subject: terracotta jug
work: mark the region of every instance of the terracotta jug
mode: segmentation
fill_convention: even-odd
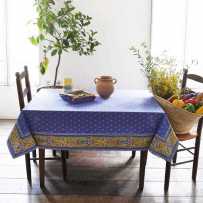
[[[95,81],[97,93],[104,99],[105,99],[109,98],[112,93],[113,93],[114,89],[114,84],[118,83],[117,82],[117,80],[112,78],[111,76],[102,76],[95,78],[94,83]]]

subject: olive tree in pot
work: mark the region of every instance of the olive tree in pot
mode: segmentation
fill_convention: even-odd
[[[84,14],[76,9],[73,5],[71,0],[65,0],[62,6],[58,8],[57,7],[54,0],[36,0],[35,6],[37,13],[37,17],[34,24],[39,29],[39,35],[30,37],[30,40],[33,45],[37,45],[42,44],[44,56],[40,64],[40,73],[45,74],[48,67],[49,61],[47,55],[49,52],[53,56],[57,55],[58,57],[57,63],[55,71],[54,81],[53,85],[56,86],[58,74],[59,67],[61,62],[61,59],[63,52],[76,52],[80,55],[90,55],[94,52],[96,47],[100,44],[95,38],[96,32],[89,28],[92,18],[89,16]]]

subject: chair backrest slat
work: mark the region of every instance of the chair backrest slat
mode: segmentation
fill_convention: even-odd
[[[24,68],[24,71],[21,73],[17,72],[16,75],[16,81],[18,96],[20,110],[22,110],[25,106],[25,102],[24,98],[27,97],[27,101],[30,102],[32,98],[30,84],[28,70],[26,65]],[[25,87],[27,87],[23,90],[22,84],[22,80],[25,79]]]
[[[188,74],[188,69],[184,69],[183,72],[184,70],[183,75],[182,85],[182,89],[183,91],[186,87],[187,83],[187,79],[188,79],[201,83],[203,83],[203,77],[200,76],[195,74]],[[203,124],[203,117],[199,119],[197,129],[197,133],[198,137],[201,137],[202,128]]]
[[[195,81],[201,83],[203,83],[203,77],[200,76],[195,74],[189,74],[188,73],[187,78]]]
[[[186,88],[187,79],[188,69],[183,69],[183,76],[181,88],[182,90]]]
[[[21,81],[20,77],[21,78],[19,73],[16,73],[16,81],[17,89],[19,104],[20,110],[22,110],[23,109],[25,105],[23,93]]]
[[[29,103],[32,99],[31,90],[29,78],[28,69],[26,65],[24,68],[25,76],[25,80],[26,88],[28,89],[27,96],[27,100]]]
[[[183,74],[182,87],[182,89],[186,88],[187,83],[187,79],[188,79],[201,83],[203,83],[203,77],[200,76],[195,74],[188,74],[188,69],[184,69],[183,72],[184,70]]]

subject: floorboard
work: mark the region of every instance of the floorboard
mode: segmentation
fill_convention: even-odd
[[[165,162],[161,159],[155,156],[150,154],[147,162],[145,188],[142,193],[137,192],[139,172],[139,152],[134,160],[130,159],[131,152],[123,152],[107,151],[109,152],[84,151],[70,152],[70,158],[67,160],[68,176],[66,183],[62,179],[61,161],[46,161],[46,190],[42,191],[39,186],[38,169],[38,165],[31,163],[33,184],[31,188],[27,182],[24,161],[24,157],[20,157],[16,159],[11,158],[6,145],[6,141],[13,126],[16,121],[4,120],[0,120],[0,199],[0,203],[11,203],[9,202],[22,203],[28,202],[37,203],[53,203],[57,202],[61,203],[65,202],[82,203],[90,202],[107,203],[132,203],[170,202],[179,203],[187,203],[192,202],[199,203],[203,203],[203,147],[201,147],[197,183],[193,184],[191,177],[192,169],[191,171],[192,164],[188,164],[172,167],[170,188],[168,194],[165,194],[163,189],[164,179]],[[192,157],[187,153],[180,153],[178,159],[184,160]],[[51,151],[47,150],[46,155],[51,157]],[[189,146],[193,142],[188,142]]]

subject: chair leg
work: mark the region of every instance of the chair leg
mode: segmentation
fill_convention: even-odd
[[[197,170],[198,168],[199,154],[200,145],[201,139],[199,135],[196,139],[195,144],[194,160],[193,163],[192,175],[192,179],[195,183],[196,182]]]
[[[173,158],[173,163],[176,164],[177,158],[177,154],[179,153],[176,152]]]
[[[30,154],[28,153],[26,154],[25,155],[25,161],[26,167],[27,179],[30,185],[32,184],[31,171],[30,158]]]
[[[165,176],[164,191],[167,192],[169,187],[170,177],[171,167],[171,163],[170,162],[166,162]]]
[[[67,174],[66,160],[66,152],[65,151],[61,151],[61,154],[62,168],[63,179],[65,182]]]
[[[142,191],[144,187],[145,171],[146,164],[147,160],[148,151],[141,151],[140,161],[140,165],[139,178],[139,190]]]
[[[43,188],[44,188],[45,171],[45,149],[39,149],[39,169],[40,183],[40,187]]]
[[[131,158],[135,158],[136,153],[137,152],[133,150],[132,153]]]
[[[36,158],[37,157],[36,150],[32,151],[33,162],[36,163],[35,157]]]

